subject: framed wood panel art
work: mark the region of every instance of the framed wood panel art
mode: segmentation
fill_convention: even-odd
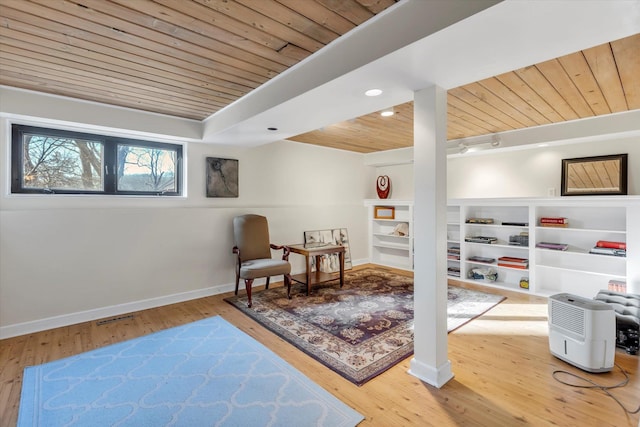
[[[395,217],[395,207],[383,206],[374,206],[374,218],[377,219],[394,219]]]
[[[627,195],[627,162],[628,154],[611,155],[566,159],[562,159],[561,196],[586,195]]]

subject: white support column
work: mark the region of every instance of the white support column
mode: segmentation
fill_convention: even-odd
[[[415,182],[414,217],[414,355],[411,361],[409,373],[434,386],[440,388],[453,377],[447,351],[447,289],[446,266],[446,208],[447,204],[446,185],[446,110],[447,104],[446,91],[440,87],[434,86],[416,92],[414,96],[414,178]]]

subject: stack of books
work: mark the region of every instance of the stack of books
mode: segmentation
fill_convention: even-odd
[[[564,217],[541,217],[539,221],[540,221],[540,225],[544,227],[568,227],[569,223],[569,222],[568,218]]]
[[[481,243],[489,244],[496,243],[497,243],[497,239],[496,237],[486,236],[468,236],[464,238],[466,242]]]
[[[545,242],[540,242],[536,244],[537,249],[538,248],[549,249],[555,250],[559,250],[564,251],[568,249],[568,244],[561,243]]]
[[[608,255],[626,257],[626,243],[622,242],[608,241],[601,240],[596,243],[596,246],[591,249],[588,253],[597,254]]]
[[[472,256],[468,258],[468,261],[476,262],[478,263],[491,264],[495,262],[495,258],[486,257],[478,256]]]
[[[626,286],[626,282],[612,279],[613,280],[609,280],[608,285],[608,290],[611,291],[615,292],[626,293],[627,288]]]
[[[460,260],[460,247],[458,246],[450,246],[452,247],[448,247],[447,254],[447,258],[450,260]]]
[[[528,269],[528,259],[513,257],[509,257],[506,256],[498,258],[498,266],[513,268],[520,269]]]
[[[529,236],[528,232],[522,232],[518,235],[513,235],[509,236],[509,240],[508,244],[514,246],[528,246],[529,244]]]
[[[456,277],[460,277],[460,268],[458,267],[449,266],[447,274],[450,276]]]
[[[479,218],[473,217],[475,218],[470,218],[466,219],[466,223],[477,224],[494,224],[494,219],[492,218]]]

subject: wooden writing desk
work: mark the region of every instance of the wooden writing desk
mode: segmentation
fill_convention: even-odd
[[[305,284],[307,288],[307,295],[309,295],[312,284],[320,283],[335,279],[339,274],[341,288],[344,283],[344,261],[345,247],[340,245],[326,244],[328,245],[317,246],[301,244],[294,245],[287,245],[291,253],[296,253],[305,256],[306,260],[306,274],[291,275],[293,280],[299,283]],[[337,253],[339,258],[339,273],[328,273],[319,271],[320,260],[322,255]],[[316,271],[312,273],[312,257],[316,258]]]

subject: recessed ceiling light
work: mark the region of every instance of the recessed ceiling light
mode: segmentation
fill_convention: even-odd
[[[378,96],[382,94],[383,92],[382,90],[378,89],[370,89],[365,92],[365,95],[371,97]]]
[[[380,115],[384,117],[388,117],[394,115],[394,111],[391,107],[391,109],[387,109],[380,112]]]

